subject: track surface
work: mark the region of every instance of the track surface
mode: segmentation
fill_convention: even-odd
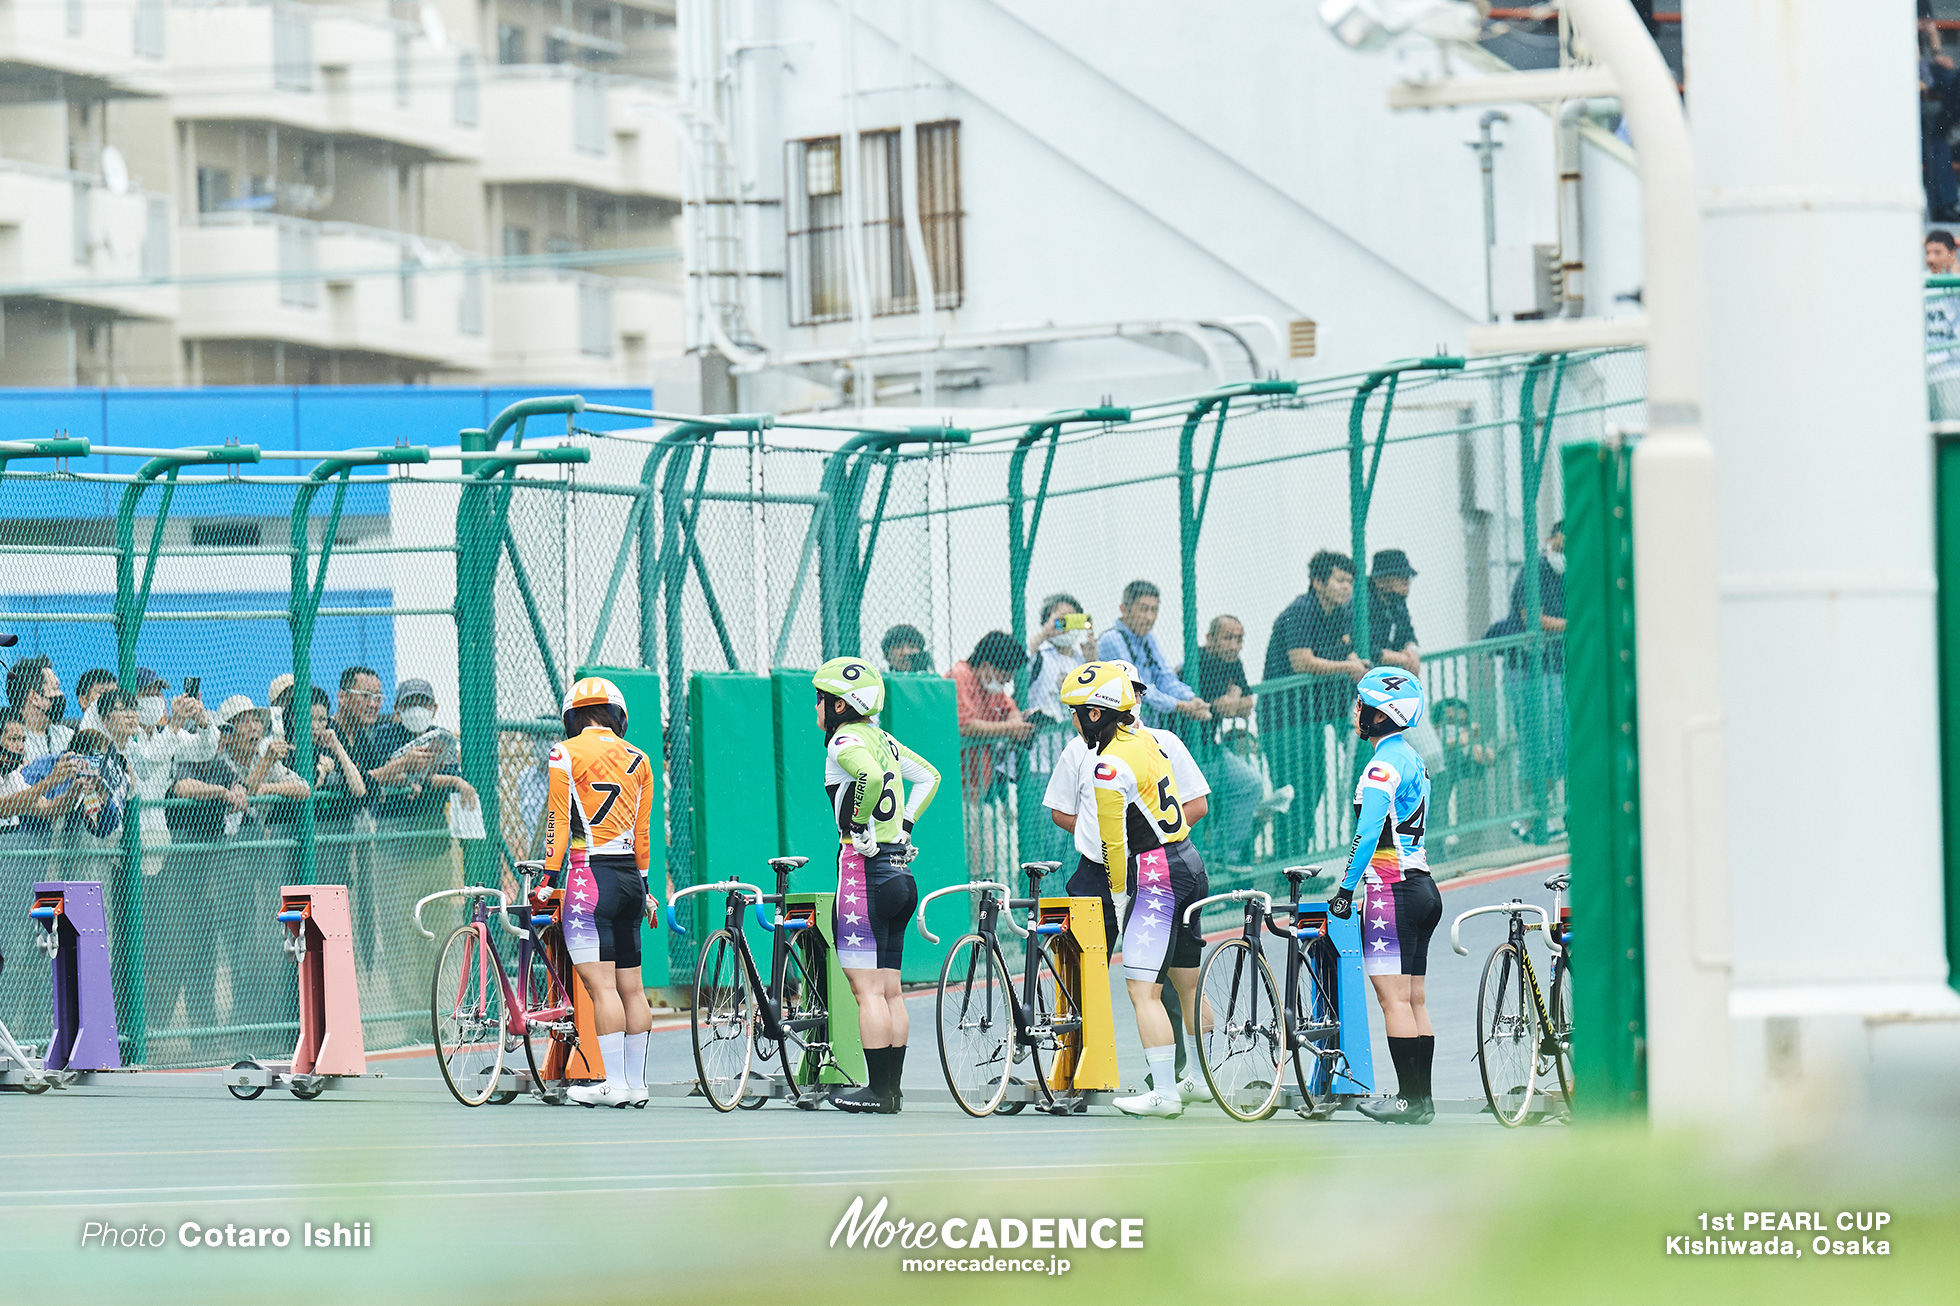
[[[538,1237],[581,1212],[641,1213],[675,1232],[731,1194],[807,1210],[816,1250],[853,1193],[923,1191],[952,1182],[1094,1180],[1101,1191],[1123,1192],[1238,1151],[1320,1158],[1416,1150],[1445,1153],[1501,1134],[1486,1116],[1445,1115],[1429,1130],[1388,1129],[1346,1112],[1328,1124],[1308,1125],[1286,1112],[1258,1127],[1235,1124],[1210,1107],[1194,1107],[1177,1121],[1131,1121],[1103,1108],[1068,1120],[1035,1114],[975,1121],[948,1105],[910,1104],[899,1118],[799,1112],[776,1102],[755,1113],[716,1114],[698,1100],[657,1100],[645,1110],[604,1112],[545,1107],[527,1098],[505,1107],[464,1110],[442,1092],[430,1061],[382,1062],[389,1079],[430,1075],[428,1093],[351,1084],[308,1103],[276,1090],[249,1104],[212,1089],[91,1087],[0,1100],[0,1249],[15,1268],[67,1263],[86,1221],[168,1227],[173,1245],[158,1252],[94,1251],[74,1262],[84,1281],[135,1273],[166,1300],[178,1273],[188,1293],[210,1272],[228,1283],[254,1253],[178,1251],[174,1241],[180,1223],[286,1225],[371,1222],[384,1240],[415,1228],[417,1245],[496,1226],[500,1247],[534,1242],[507,1218],[552,1193]],[[1437,1095],[1480,1097],[1471,1037],[1477,976],[1499,927],[1480,919],[1468,959],[1449,952],[1447,922],[1466,908],[1517,896],[1549,905],[1542,871],[1445,888],[1445,922],[1431,951],[1430,1005],[1438,1027]],[[931,994],[910,998],[917,1050],[905,1069],[907,1087],[944,1087],[931,1037]],[[692,1074],[685,1026],[655,1032],[648,1077],[677,1080]],[[1133,1019],[1117,985],[1119,1062],[1126,1082],[1139,1082],[1143,1067]],[[677,1262],[699,1262],[714,1237],[666,1252]],[[1563,1129],[1540,1129],[1527,1147],[1555,1146]],[[389,1271],[412,1281],[430,1267],[413,1264]],[[1379,1068],[1389,1064],[1372,1003]],[[0,1282],[0,1301],[22,1300]]]

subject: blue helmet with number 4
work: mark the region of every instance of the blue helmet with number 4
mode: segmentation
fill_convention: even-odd
[[[1397,731],[1413,728],[1421,722],[1425,705],[1425,693],[1421,682],[1413,675],[1397,667],[1376,667],[1368,672],[1356,685],[1357,702],[1383,713]]]

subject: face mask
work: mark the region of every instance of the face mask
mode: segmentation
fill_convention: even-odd
[[[23,754],[15,751],[0,749],[0,775],[10,774],[19,768],[23,763]]]
[[[989,678],[982,681],[983,689],[990,694],[1002,694],[1008,689],[1008,682],[998,679]]]
[[[434,710],[424,706],[414,706],[400,709],[398,714],[402,725],[411,733],[419,735],[425,731],[433,724]]]
[[[64,696],[56,695],[52,699],[47,712],[48,719],[52,722],[58,723],[64,720],[66,712],[66,700]]]
[[[1548,550],[1545,558],[1556,574],[1562,575],[1566,568],[1566,557],[1564,551],[1552,551]]]
[[[160,726],[165,718],[166,710],[165,700],[161,697],[150,696],[139,699],[137,705],[140,718],[144,723],[152,728]]]

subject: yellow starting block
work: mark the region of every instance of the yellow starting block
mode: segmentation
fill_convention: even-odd
[[[1058,995],[1058,1017],[1069,1014],[1068,994],[1074,994],[1080,1005],[1081,1035],[1075,1047],[1066,1047],[1056,1056],[1049,1078],[1050,1090],[1080,1092],[1115,1089],[1119,1086],[1105,928],[1099,897],[1044,897],[1039,899],[1036,919],[1040,924],[1063,927],[1054,936],[1053,953],[1066,993]]]

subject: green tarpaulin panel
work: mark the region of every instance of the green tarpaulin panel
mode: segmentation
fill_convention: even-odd
[[[960,745],[954,684],[948,679],[933,676],[887,675],[887,707],[880,724],[940,771],[940,788],[912,834],[919,853],[912,866],[921,899],[935,889],[968,881],[959,772]],[[942,944],[930,945],[914,928],[907,936],[902,977],[908,981],[937,979],[947,948],[959,932],[937,929]]]
[[[773,892],[774,880],[767,860],[778,855],[777,793],[771,680],[767,677],[743,673],[695,673],[689,679],[689,709],[693,851],[692,884],[737,879]],[[686,901],[693,908],[686,923],[697,944],[722,923],[726,899],[720,895],[698,894]],[[755,923],[752,912],[743,915],[750,946],[764,971],[768,966],[770,933]]]
[[[810,865],[794,874],[791,886],[799,891],[826,892],[836,888],[837,828],[824,790],[825,740],[816,720],[810,671],[778,670],[772,674],[778,799],[779,847],[781,854],[810,857]]]
[[[1568,811],[1574,956],[1573,1052],[1576,1115],[1584,1119],[1645,1114],[1645,1009],[1633,569],[1631,451],[1621,444],[1580,443],[1563,448],[1567,568],[1565,583],[1567,620],[1564,687],[1569,712]]]
[[[1946,899],[1946,930],[1950,985],[1960,990],[1960,436],[1937,436],[1936,455],[1938,606]]]
[[[656,897],[666,902],[666,837],[664,770],[658,762],[664,752],[661,745],[662,700],[659,674],[649,669],[590,666],[577,669],[576,679],[597,676],[611,680],[620,690],[626,702],[628,717],[627,739],[649,755],[655,766],[653,778],[655,786],[652,820],[653,835],[648,878]],[[642,923],[643,984],[651,989],[672,983],[667,931],[651,931]]]

